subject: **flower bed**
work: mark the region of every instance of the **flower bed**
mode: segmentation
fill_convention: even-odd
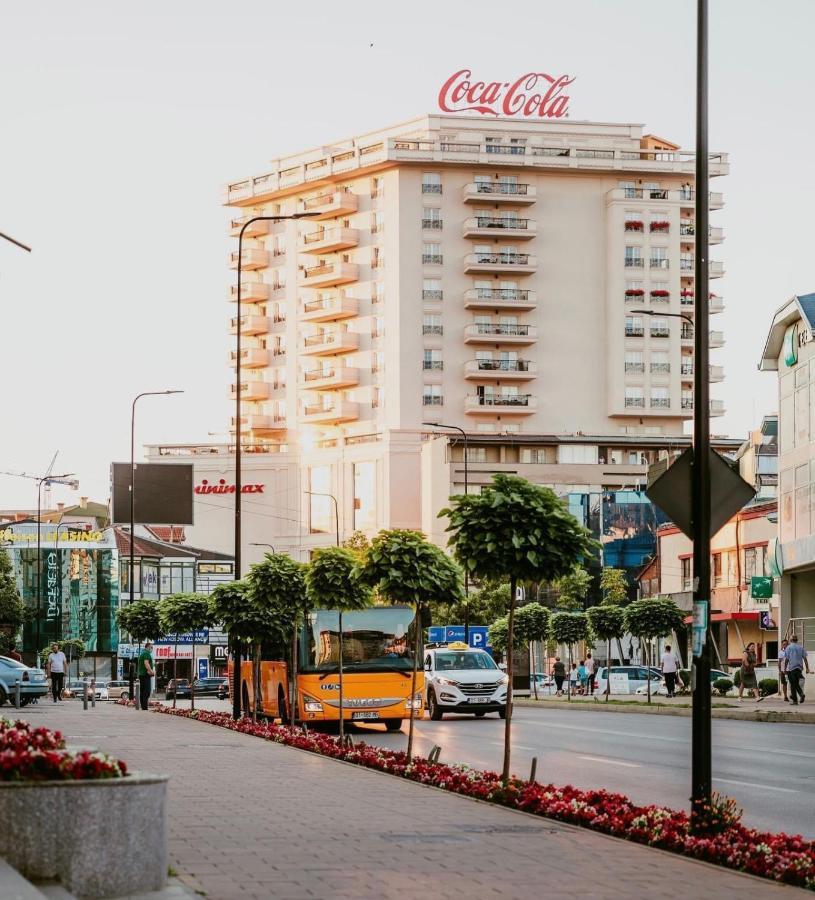
[[[691,835],[688,813],[657,806],[637,806],[626,796],[601,790],[582,790],[569,786],[558,786],[514,779],[504,786],[497,773],[472,769],[464,765],[447,765],[416,757],[410,764],[405,753],[361,744],[343,746],[332,736],[299,728],[252,721],[246,717],[235,722],[228,713],[174,708],[158,705],[156,712],[193,719],[289,746],[385,772],[446,790],[599,831],[611,835],[682,854],[762,877],[815,890],[815,842],[791,835],[766,833],[742,826],[734,801],[717,799],[706,812],[711,831],[705,836]]]
[[[60,732],[41,727],[33,727],[29,722],[0,718],[0,781],[54,781],[120,778],[127,774],[127,764],[106,754],[87,751],[72,752],[65,749],[65,742]]]

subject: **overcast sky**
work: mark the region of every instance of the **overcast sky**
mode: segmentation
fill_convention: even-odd
[[[79,473],[82,494],[107,499],[109,461],[128,458],[130,401],[140,391],[183,387],[185,395],[141,402],[136,443],[223,440],[228,419],[226,212],[220,204],[223,183],[262,170],[270,158],[435,111],[439,84],[454,70],[469,66],[480,79],[504,81],[531,70],[573,74],[571,118],[642,123],[652,132],[693,148],[695,3],[648,0],[540,0],[536,3],[453,2],[288,4],[265,2],[60,2],[43,0],[0,7],[0,229],[34,246],[31,256],[0,242],[0,357],[3,374],[0,470],[43,472],[55,450],[60,453],[55,470]],[[726,332],[727,346],[712,357],[726,367],[726,382],[712,387],[729,411],[713,428],[739,437],[776,406],[774,376],[755,371],[773,310],[792,294],[815,290],[811,248],[814,168],[812,40],[815,12],[813,0],[711,0],[711,149],[729,151],[732,175],[713,184],[725,193],[726,208],[711,215],[727,237],[710,255],[725,262],[727,277],[712,286],[725,297],[726,312],[711,322]],[[0,508],[34,503],[34,483],[0,475]]]

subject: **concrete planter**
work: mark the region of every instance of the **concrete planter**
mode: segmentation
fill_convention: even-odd
[[[0,851],[7,861],[29,879],[56,879],[70,892],[80,898],[99,898],[161,890],[165,883],[168,869],[166,802],[167,776],[134,773],[123,778],[81,781],[22,782],[0,782],[0,821],[5,823]]]

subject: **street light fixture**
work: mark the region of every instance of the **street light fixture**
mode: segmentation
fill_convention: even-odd
[[[255,542],[250,542],[250,546],[266,547],[270,548],[273,554],[277,552],[274,547],[271,543]]]

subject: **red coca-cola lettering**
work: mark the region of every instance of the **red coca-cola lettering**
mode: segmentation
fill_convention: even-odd
[[[207,479],[203,479],[201,483],[195,486],[194,493],[201,495],[204,494],[234,494],[236,490],[236,484],[227,484],[225,479],[220,479],[218,484],[210,484]],[[259,483],[241,485],[241,493],[263,493],[265,485],[261,483]]]
[[[555,76],[541,72],[527,73],[513,82],[495,82],[471,81],[472,73],[470,69],[462,69],[452,74],[442,86],[438,98],[439,107],[444,112],[476,112],[483,115],[499,116],[497,115],[549,118],[561,118],[567,115],[570,96],[564,91],[575,79],[566,75]]]

